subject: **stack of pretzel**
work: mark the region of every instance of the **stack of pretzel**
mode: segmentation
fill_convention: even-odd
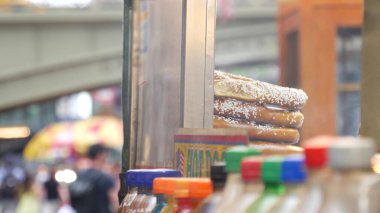
[[[294,144],[298,142],[300,137],[299,130],[303,123],[304,117],[300,111],[304,106],[308,98],[304,91],[297,89],[282,87],[240,76],[217,71],[215,71],[214,78],[214,92],[215,96],[214,107],[214,128],[247,128],[251,142],[267,142],[287,144]]]

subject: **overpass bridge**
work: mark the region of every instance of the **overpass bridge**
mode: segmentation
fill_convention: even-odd
[[[122,77],[122,20],[123,16],[122,5],[113,9],[65,10],[49,10],[42,12],[0,13],[0,111],[35,102],[48,99],[83,90],[121,83]],[[225,23],[217,21],[215,52],[216,68],[230,70],[262,63],[277,63],[277,41],[275,17],[276,11],[275,4],[271,2],[270,6],[261,7],[256,5],[235,9],[234,18]]]
[[[120,83],[122,74],[122,9],[109,11],[66,11],[38,13],[18,13],[0,14],[0,110],[62,95],[76,91]]]

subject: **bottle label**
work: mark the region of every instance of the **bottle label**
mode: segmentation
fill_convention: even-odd
[[[241,131],[243,129],[180,129],[175,136],[175,165],[177,170],[181,171],[182,176],[189,177],[209,177],[211,164],[214,162],[224,160],[223,151],[232,146],[243,145],[247,145],[248,141],[248,137],[245,130]]]

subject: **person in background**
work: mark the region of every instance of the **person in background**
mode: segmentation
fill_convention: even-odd
[[[55,169],[54,165],[50,170],[50,174],[48,180],[43,183],[43,187],[45,192],[45,201],[43,205],[42,212],[43,213],[48,213],[57,212],[59,207],[60,201],[60,199],[58,191],[59,184],[55,178],[56,167]]]
[[[10,155],[3,157],[4,165],[0,167],[0,213],[14,213],[17,205],[18,193],[18,189],[20,185],[25,179],[25,171],[21,168],[15,165]]]
[[[116,196],[114,195],[115,191],[114,189],[115,185],[113,178],[109,175],[103,172],[103,168],[105,167],[107,160],[107,150],[104,146],[100,144],[96,144],[91,146],[88,151],[87,156],[90,160],[89,167],[79,172],[77,180],[71,184],[70,183],[69,189],[71,205],[78,213],[86,213],[90,212],[105,213],[109,213],[114,211],[117,207],[113,205],[118,202],[114,200]]]
[[[19,201],[15,212],[18,213],[39,213],[40,211],[40,203],[41,193],[37,186],[34,182],[32,177],[28,175],[27,175],[24,180],[21,186],[20,185],[19,197]]]

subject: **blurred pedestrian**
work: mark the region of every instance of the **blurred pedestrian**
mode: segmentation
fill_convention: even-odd
[[[23,169],[15,165],[10,156],[6,156],[3,160],[4,160],[4,166],[0,168],[0,213],[14,213],[16,208],[18,195],[18,187],[23,181],[25,177],[25,173]]]
[[[43,185],[45,193],[45,200],[42,207],[42,213],[53,213],[57,212],[60,204],[60,197],[58,191],[59,184],[55,178],[56,169],[54,166],[50,168],[49,176],[47,181],[43,183]]]
[[[31,176],[27,175],[24,180],[20,188],[19,202],[18,202],[16,210],[16,213],[39,213],[40,211],[40,190],[38,189],[36,183],[35,185],[33,179]]]
[[[70,198],[72,207],[79,213],[87,213],[91,212],[104,213],[111,213],[114,209],[114,190],[115,184],[113,178],[109,175],[102,171],[107,161],[107,150],[102,144],[97,144],[90,147],[88,151],[87,156],[89,158],[90,162],[89,168],[79,171],[78,177],[76,181],[69,186]]]

